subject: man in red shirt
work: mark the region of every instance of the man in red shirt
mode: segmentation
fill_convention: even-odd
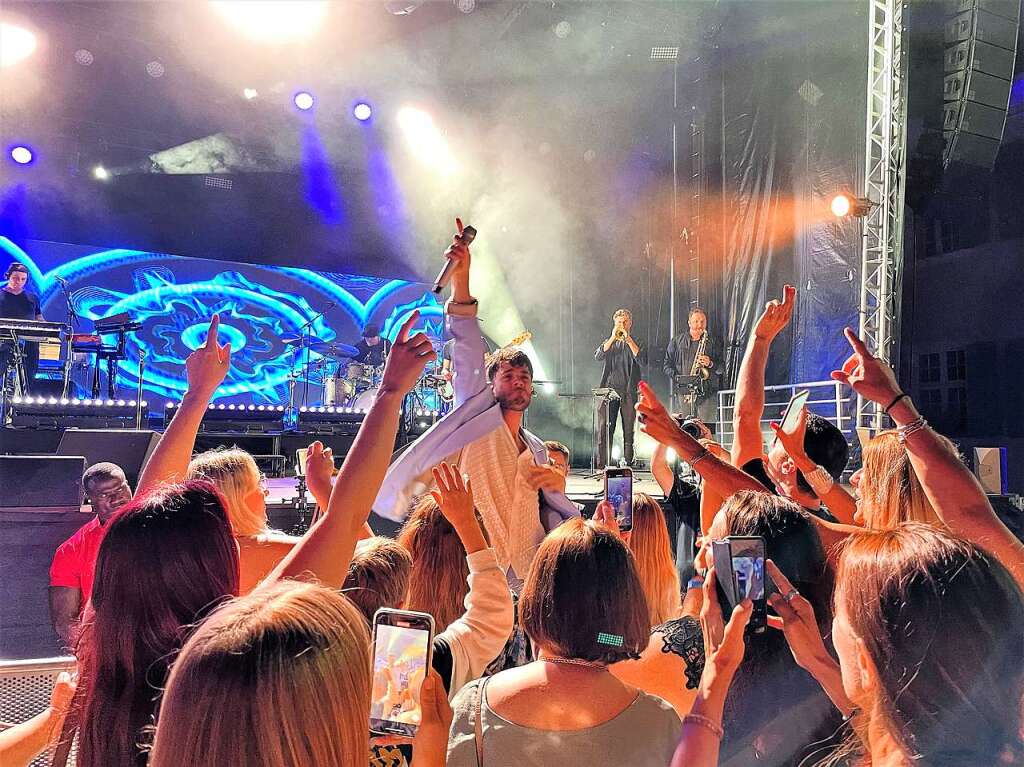
[[[117,510],[131,500],[132,492],[122,468],[112,463],[104,462],[91,465],[83,475],[83,488],[96,517],[81,528],[57,549],[52,562],[50,572],[49,605],[52,623],[64,646],[70,649],[74,647],[75,632],[83,605],[91,596],[95,563],[105,524]]]

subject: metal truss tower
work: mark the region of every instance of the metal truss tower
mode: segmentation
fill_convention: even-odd
[[[904,43],[903,16],[903,0],[869,0],[869,35],[864,184],[864,196],[874,203],[864,220],[861,261],[860,335],[873,352],[891,364],[898,360],[898,349],[903,259],[903,214],[905,179],[907,88],[907,53]],[[858,396],[856,425],[877,429],[882,427],[884,414],[881,407]]]

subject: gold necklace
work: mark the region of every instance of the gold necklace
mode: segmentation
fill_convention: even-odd
[[[558,657],[544,657],[540,659],[544,662],[559,664],[570,665],[597,670],[604,671],[608,670],[606,664],[594,661],[589,661],[581,659]]]

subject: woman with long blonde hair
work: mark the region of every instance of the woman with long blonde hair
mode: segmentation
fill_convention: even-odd
[[[628,546],[635,560],[638,574],[647,599],[651,625],[657,626],[679,615],[682,609],[680,583],[673,556],[664,513],[657,501],[642,492],[633,495],[633,527],[628,539]]]
[[[265,482],[251,454],[237,447],[210,450],[195,456],[188,465],[187,479],[205,479],[215,485],[221,493],[234,536],[239,546],[239,594],[249,593],[291,550],[299,539],[270,528],[267,515]]]
[[[855,520],[869,528],[879,530],[890,529],[903,522],[909,521],[940,524],[940,519],[930,503],[918,477],[915,473],[905,446],[900,440],[896,431],[884,431],[866,442],[863,447],[863,468],[851,477],[851,483],[857,491],[858,499]],[[951,442],[943,437],[949,449],[955,453],[955,448]]]

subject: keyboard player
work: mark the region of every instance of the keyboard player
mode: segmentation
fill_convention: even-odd
[[[38,296],[26,290],[29,277],[29,272],[26,266],[19,262],[12,262],[5,272],[6,283],[0,291],[0,317],[12,319],[29,320],[44,320],[41,310]],[[39,346],[37,342],[22,341],[23,366],[28,390],[31,390],[39,364]],[[4,373],[4,381],[14,361],[13,347],[10,341],[0,343],[0,372]]]

